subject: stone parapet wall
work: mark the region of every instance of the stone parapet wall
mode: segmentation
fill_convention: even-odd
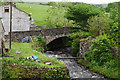
[[[111,47],[111,51],[116,58],[118,59],[120,57],[118,49],[118,47],[114,48],[116,47]]]
[[[63,34],[67,34],[71,33],[71,27],[59,27],[57,28],[46,29],[40,30],[42,31],[42,35],[47,36],[54,36]]]
[[[21,40],[25,37],[28,36],[32,36],[30,37],[35,36],[37,36],[42,32],[39,30],[35,31],[25,31],[13,32],[12,32],[11,36],[12,34],[11,39],[12,37],[12,41],[16,41],[17,39],[17,41]]]
[[[11,37],[12,41],[16,42],[17,40],[18,42],[21,41],[24,37],[28,36],[32,36],[30,37],[34,36],[38,36],[41,32],[41,30],[37,30],[35,31],[20,31],[12,32]],[[8,41],[9,41],[9,35],[5,35],[5,40]]]
[[[72,33],[71,31],[71,27],[60,27],[58,28],[45,29],[39,30],[23,31],[20,31],[12,32],[11,36],[12,40],[13,41],[17,42],[15,41],[21,41],[24,37],[29,36],[33,37],[34,36],[38,36],[40,33],[43,37],[43,38],[47,40],[46,43],[48,43],[55,39],[57,39],[57,38],[66,36]],[[6,35],[5,37],[6,41],[9,41],[9,34],[8,36]]]
[[[49,44],[52,40],[62,37],[66,36],[72,33],[71,30],[73,28],[69,27],[60,27],[56,28],[46,29],[41,30],[42,36],[47,40],[46,43]]]

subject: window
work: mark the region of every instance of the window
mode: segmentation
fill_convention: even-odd
[[[4,12],[9,12],[9,7],[4,7]]]

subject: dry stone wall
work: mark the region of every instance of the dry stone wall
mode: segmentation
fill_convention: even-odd
[[[5,69],[9,70],[9,68],[11,72],[12,71],[11,77],[12,75],[13,77],[15,73],[15,77],[18,78],[23,78],[23,79],[27,78],[34,79],[32,78],[36,79],[40,78],[38,79],[42,80],[40,79],[45,80],[48,79],[46,78],[54,80],[58,79],[62,80],[67,79],[70,77],[69,73],[69,69],[66,67],[47,67],[49,68],[45,67],[33,66],[23,66],[22,64],[22,66],[15,64],[9,64],[3,63],[3,71]],[[9,76],[9,74],[5,74],[1,75],[5,78],[7,77],[5,76]]]
[[[93,38],[90,39],[81,41],[80,42],[80,46],[79,51],[81,52],[79,52],[81,57],[85,58],[84,55],[85,52],[89,51],[92,43],[91,41]]]

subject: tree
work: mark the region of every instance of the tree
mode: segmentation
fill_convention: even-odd
[[[48,5],[53,6],[57,5],[56,2],[48,2]]]
[[[110,9],[118,8],[120,6],[118,5],[120,2],[115,2],[113,3],[109,3],[107,7],[106,8],[106,12],[110,12]]]
[[[82,28],[86,27],[88,18],[92,16],[98,15],[100,12],[99,8],[95,8],[94,6],[88,4],[82,3],[80,3],[75,5],[69,6],[69,8],[67,10],[66,14],[66,18],[70,20],[72,20],[77,24],[80,26],[83,26],[80,28]]]
[[[59,3],[51,7],[48,11],[49,16],[48,16],[46,20],[47,24],[47,27],[49,28],[58,27],[62,27],[69,26],[72,24],[64,17],[65,15],[65,7],[66,9],[65,5],[63,8],[63,4],[65,3]]]
[[[112,20],[107,17],[103,16],[105,17],[100,17],[97,16],[89,18],[87,22],[88,22],[89,31],[95,35],[97,36],[101,34],[108,33],[111,25],[112,25]]]

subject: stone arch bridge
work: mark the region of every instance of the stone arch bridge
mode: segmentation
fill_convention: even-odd
[[[47,29],[41,30],[41,33],[44,39],[46,39],[46,44],[48,44],[52,41],[58,38],[66,36],[72,33],[72,28],[68,27],[60,27],[62,28],[57,28]]]
[[[78,29],[80,28],[72,27],[58,27],[60,28],[56,28],[44,29],[40,30],[26,31],[20,31],[12,32],[12,36],[11,37],[12,41],[16,41],[14,42],[19,41],[20,41],[24,38],[22,37],[31,36],[38,36],[40,33],[42,35],[45,40],[46,38],[46,44],[47,44],[56,39],[62,37],[66,36],[74,32],[73,30]],[[5,38],[9,40],[9,35],[8,37]]]

